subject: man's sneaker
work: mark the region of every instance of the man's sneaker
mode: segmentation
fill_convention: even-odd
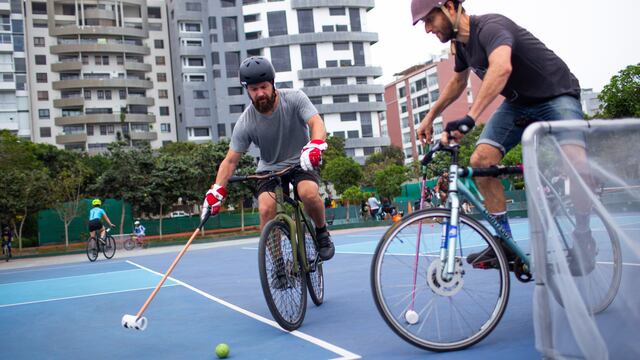
[[[472,265],[475,268],[493,268],[497,266],[497,260],[496,255],[492,248],[488,246],[486,248],[478,252],[467,255],[467,263]],[[504,252],[507,258],[507,262],[511,262],[516,259],[516,255],[508,248],[504,246],[502,241],[496,237],[493,237],[498,241]]]
[[[595,241],[593,238],[590,230],[582,232],[576,231],[574,230],[572,234],[573,242],[573,247],[568,250],[567,258],[570,271],[573,276],[580,276],[587,275],[595,269],[597,250]]]
[[[317,239],[319,247],[318,252],[320,259],[324,261],[331,259],[335,253],[335,248],[328,231],[324,231],[321,233],[317,234]]]

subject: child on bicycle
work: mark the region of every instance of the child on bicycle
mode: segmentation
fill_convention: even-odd
[[[12,248],[12,242],[13,234],[9,226],[7,224],[2,230],[2,247],[4,252],[4,249],[5,245],[7,246],[8,256],[10,259],[12,256],[12,252],[11,254]]]
[[[94,199],[92,202],[92,208],[89,213],[89,218],[88,229],[92,238],[96,235],[96,231],[100,231],[100,240],[105,238],[106,231],[101,220],[104,219],[110,227],[114,227],[114,226],[109,219],[105,211],[101,208],[101,204],[102,204],[100,199]]]
[[[134,234],[136,242],[140,245],[142,246],[145,235],[145,228],[137,219],[134,223]]]

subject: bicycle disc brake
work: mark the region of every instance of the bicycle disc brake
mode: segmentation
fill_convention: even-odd
[[[462,277],[464,273],[462,266],[462,262],[460,258],[456,258],[455,261],[454,272],[450,280],[446,280],[442,278],[442,263],[440,259],[437,259],[430,264],[427,271],[427,283],[430,289],[435,293],[441,296],[453,296],[462,289],[464,282]]]

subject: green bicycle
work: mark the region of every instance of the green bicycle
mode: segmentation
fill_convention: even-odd
[[[229,179],[229,183],[274,179],[278,185],[275,191],[276,209],[277,213],[276,217],[267,223],[262,230],[259,243],[259,270],[262,289],[269,309],[276,322],[283,328],[289,331],[295,330],[301,326],[305,317],[307,301],[306,294],[307,288],[314,305],[319,306],[323,303],[324,295],[324,281],[322,265],[322,261],[319,257],[315,226],[312,221],[304,214],[302,204],[294,190],[293,198],[284,194],[283,185],[289,186],[281,179],[297,167],[293,166],[279,171],[263,175],[233,176]],[[288,210],[293,211],[293,216],[288,215]]]
[[[473,345],[489,335],[499,322],[507,306],[510,286],[510,271],[521,282],[532,281],[531,259],[510,235],[484,207],[481,200],[470,191],[475,187],[470,178],[482,176],[494,177],[524,172],[520,166],[481,168],[463,168],[458,165],[459,145],[445,146],[437,144],[422,160],[425,166],[437,150],[451,154],[452,161],[449,170],[449,208],[419,210],[390,227],[379,242],[373,256],[370,275],[373,296],[379,312],[391,329],[404,340],[418,347],[433,351],[459,350]],[[595,267],[587,272],[576,274],[589,292],[588,310],[594,314],[604,311],[613,301],[621,284],[622,260],[619,241],[615,231],[598,210],[594,208],[591,221],[599,228],[593,256]],[[548,201],[553,205],[554,219],[559,227],[571,230],[574,226],[567,200],[553,190]],[[481,222],[460,212],[461,195],[472,203],[485,221]],[[574,245],[570,231],[560,233],[563,241],[563,254],[571,263],[571,249]],[[552,282],[549,286],[559,305],[563,304],[557,285]],[[421,183],[424,189],[426,175]],[[551,266],[548,271],[555,271]]]

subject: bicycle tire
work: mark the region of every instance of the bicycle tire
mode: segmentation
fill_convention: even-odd
[[[87,242],[86,251],[88,259],[92,262],[96,261],[99,252],[98,245],[97,241],[95,237],[90,237]]]
[[[324,297],[324,281],[322,261],[319,258],[317,250],[317,245],[309,230],[303,222],[305,251],[309,265],[309,271],[306,272],[306,276],[308,291],[313,303],[317,306],[323,305]],[[311,231],[315,231],[315,226],[310,221],[309,225]],[[302,258],[302,254],[300,254],[300,258]]]
[[[290,237],[291,233],[287,224],[279,220],[271,220],[265,226],[261,233],[258,252],[259,256],[258,262],[262,289],[269,310],[276,322],[285,330],[292,331],[300,327],[304,319],[306,310],[306,279],[300,266],[294,267],[294,251]]]
[[[6,262],[8,262],[10,258],[10,254],[8,245],[4,244],[3,245],[3,255],[5,259]]]
[[[593,212],[597,219],[592,233],[598,247],[595,268],[576,282],[580,294],[589,312],[594,315],[605,311],[615,299],[620,286],[622,273],[622,258],[619,238],[615,230],[605,219],[598,209],[594,207]],[[554,221],[563,239],[570,239],[573,228],[567,225],[573,222],[563,218],[574,215],[570,205],[566,212],[560,212],[559,207],[553,214]],[[548,284],[555,299],[559,305],[564,307],[561,295],[560,286],[554,279],[553,267],[551,269]],[[565,247],[563,251],[567,253],[568,242],[564,240]],[[598,293],[603,296],[591,297]],[[602,226],[604,231],[600,230],[599,226]],[[607,248],[609,243],[611,248]]]
[[[125,250],[129,251],[136,247],[134,240],[129,237],[128,239],[124,241],[123,246]]]
[[[377,245],[372,261],[370,277],[372,291],[377,309],[389,327],[406,342],[423,349],[439,352],[463,349],[473,345],[489,335],[499,322],[508,304],[510,282],[508,264],[502,248],[487,229],[477,221],[465,215],[460,216],[454,274],[450,280],[443,279],[441,274],[440,249],[442,230],[450,218],[452,212],[447,209],[424,209],[409,215],[388,229]],[[496,253],[493,268],[477,269],[466,263],[463,251],[479,250],[488,245]],[[446,332],[451,332],[451,337],[447,338]],[[415,282],[419,275],[420,283]],[[480,293],[476,294],[476,286]]]
[[[102,251],[105,258],[110,259],[115,255],[116,251],[116,244],[115,240],[111,235],[107,235],[105,238],[105,243],[102,247]]]

